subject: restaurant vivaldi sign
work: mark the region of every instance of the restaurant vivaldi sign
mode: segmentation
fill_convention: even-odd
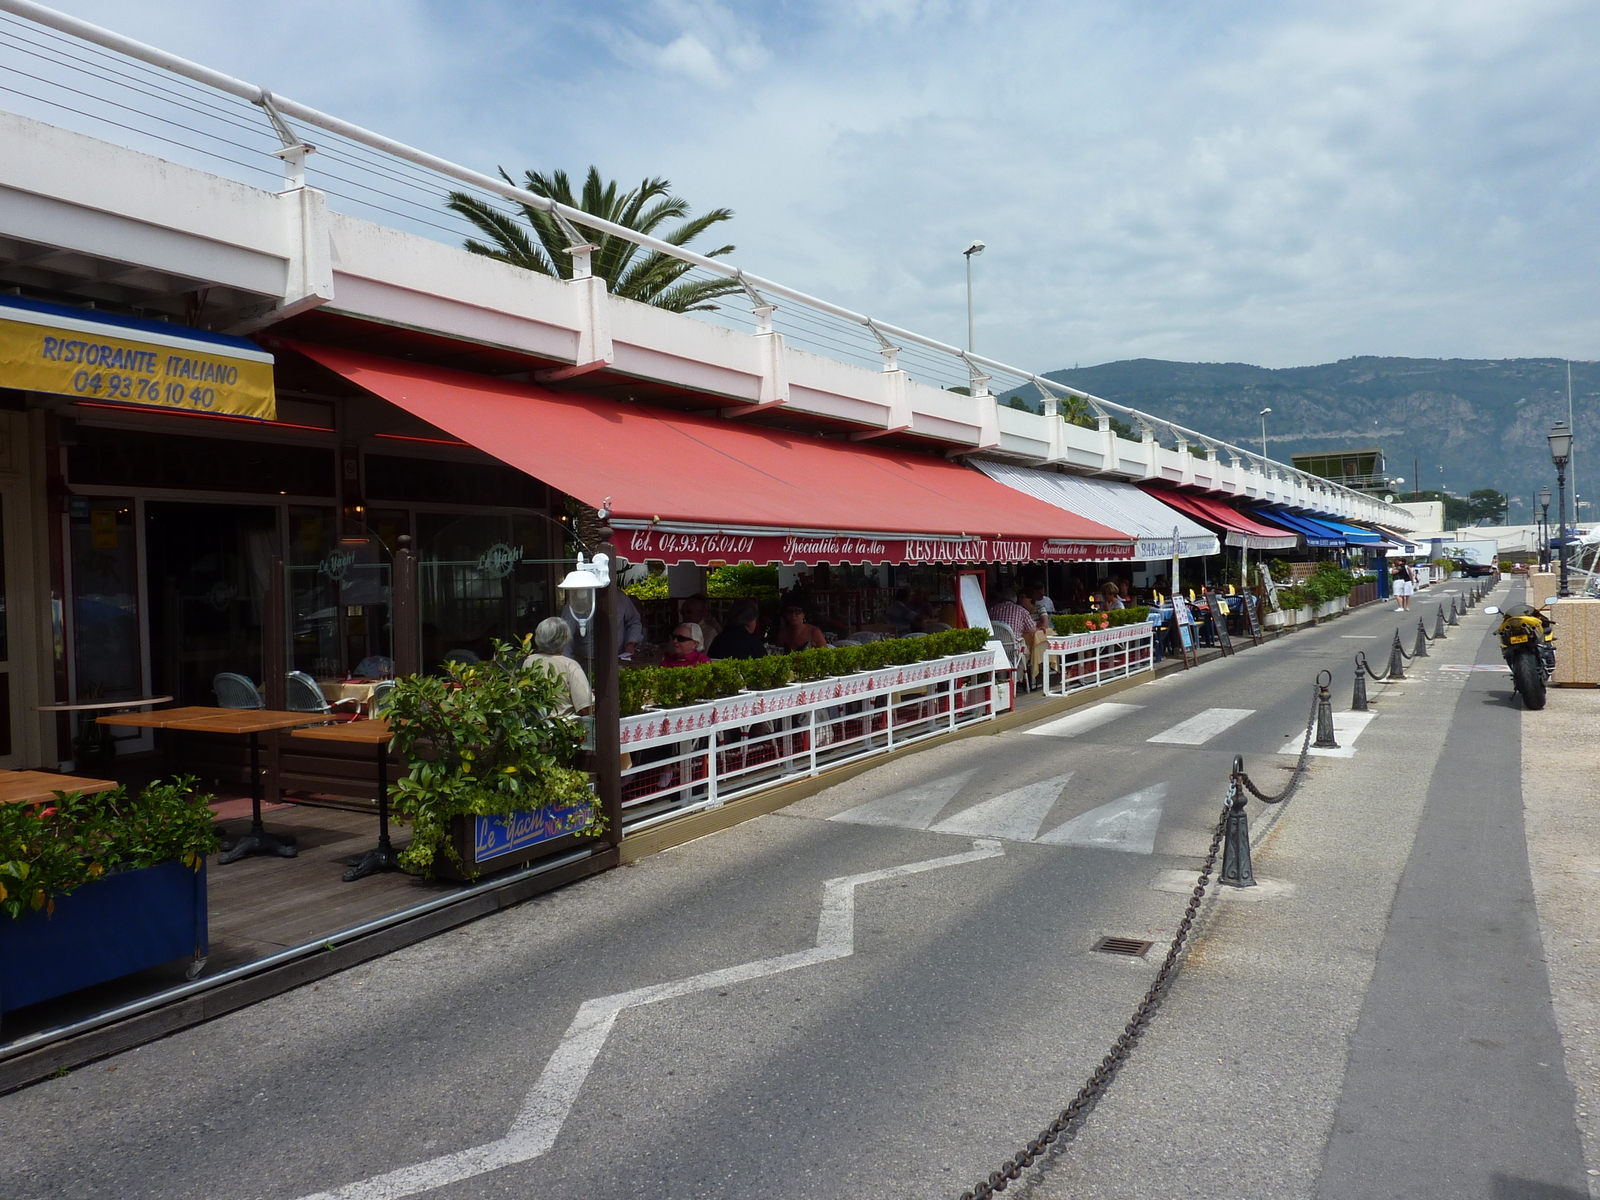
[[[1048,539],[909,536],[727,533],[715,531],[693,532],[667,532],[654,528],[626,528],[628,523],[617,519],[619,553],[634,561],[654,560],[705,565],[742,562],[800,564],[837,563],[975,564],[1050,561],[1109,561],[1133,559],[1134,549],[1130,542],[1098,543]]]
[[[174,325],[170,330],[146,321],[123,323],[95,319],[59,305],[25,304],[0,301],[0,386],[175,411],[222,414],[272,420],[276,417],[272,355],[241,339],[209,336]]]

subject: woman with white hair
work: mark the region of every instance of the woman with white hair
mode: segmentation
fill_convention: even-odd
[[[558,715],[586,713],[592,709],[595,695],[580,664],[566,655],[572,636],[570,628],[561,617],[552,617],[541,621],[535,630],[534,639],[537,652],[529,656],[522,665],[526,668],[538,664],[565,682],[568,698],[558,709]]]

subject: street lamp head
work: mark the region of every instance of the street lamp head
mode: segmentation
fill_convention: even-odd
[[[1539,496],[1539,501],[1542,507],[1547,508],[1551,501],[1551,493],[1549,488],[1546,486],[1541,489]]]
[[[1269,407],[1261,409],[1259,415],[1264,416],[1273,412],[1273,409]]]
[[[962,253],[969,258],[983,253],[986,248],[986,244],[980,240],[974,240]]]
[[[1548,440],[1553,463],[1560,468],[1569,460],[1573,434],[1565,421],[1556,421],[1548,435]]]

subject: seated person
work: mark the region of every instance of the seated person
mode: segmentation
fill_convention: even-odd
[[[709,600],[704,594],[698,593],[682,600],[680,607],[680,618],[682,622],[699,625],[707,644],[713,643],[722,630],[721,624],[714,618],[709,615]]]
[[[912,631],[921,629],[924,622],[924,614],[913,601],[909,588],[898,588],[895,593],[895,598],[884,613],[884,621],[894,627],[897,636],[903,636]]]
[[[784,606],[781,624],[777,634],[777,644],[786,652],[794,652],[812,648],[826,648],[827,642],[821,629],[807,622],[806,609],[801,605],[792,602]]]
[[[763,639],[755,632],[759,617],[759,607],[754,600],[742,599],[735,602],[728,613],[729,623],[711,642],[708,652],[711,659],[751,659],[766,657],[766,647]]]
[[[678,625],[669,639],[667,651],[660,664],[663,668],[673,668],[707,664],[712,660],[702,651],[703,632],[698,624],[690,622]]]
[[[1048,629],[1050,624],[1049,619],[1057,610],[1052,600],[1047,593],[1046,585],[1042,582],[1036,582],[1026,590],[1025,594],[1032,603],[1033,609],[1040,619],[1041,627]]]
[[[1126,607],[1116,583],[1109,580],[1100,588],[1101,607],[1102,611],[1120,610]]]
[[[522,665],[526,668],[541,665],[548,672],[560,677],[566,685],[567,699],[557,709],[558,715],[583,714],[591,710],[594,703],[593,691],[580,664],[566,655],[572,639],[570,628],[561,617],[551,617],[540,622],[534,633],[536,652],[525,659]]]
[[[1008,590],[1001,593],[1001,598],[988,608],[990,619],[1001,621],[1008,625],[1019,640],[1025,643],[1029,640],[1029,635],[1038,630],[1039,626],[1036,618],[1024,605],[1018,602],[1015,592]]]

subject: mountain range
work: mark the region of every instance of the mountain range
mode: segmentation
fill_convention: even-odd
[[[1140,358],[1047,373],[1048,378],[1246,448],[1260,450],[1260,410],[1266,407],[1268,455],[1286,463],[1292,454],[1379,448],[1385,454],[1388,476],[1407,480],[1395,488],[1401,499],[1415,486],[1464,496],[1476,488],[1495,487],[1511,497],[1509,523],[1526,523],[1537,490],[1556,481],[1545,438],[1553,421],[1567,416],[1567,361],[1558,359],[1481,360],[1355,357],[1324,365],[1273,369],[1238,363],[1190,363]],[[1596,507],[1584,502],[1586,515],[1600,510],[1600,363],[1571,363],[1575,438],[1573,470],[1579,495],[1595,494]],[[1037,411],[1037,391],[1028,387],[1006,395]]]

